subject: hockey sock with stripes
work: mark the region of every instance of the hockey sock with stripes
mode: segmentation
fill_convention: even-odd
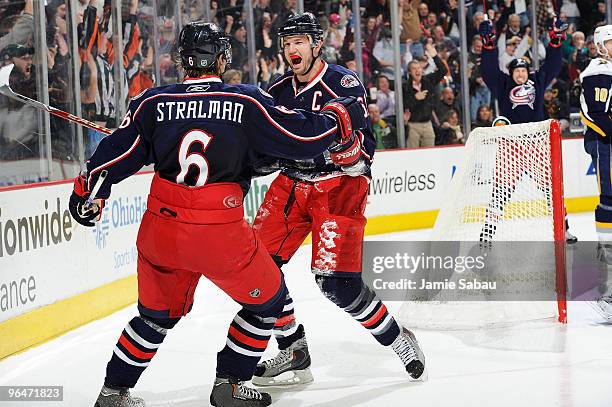
[[[324,295],[350,315],[373,335],[376,340],[384,346],[390,346],[400,333],[400,328],[395,320],[389,313],[386,307],[371,289],[363,283],[361,277],[348,277],[350,278],[316,275],[316,281]]]
[[[265,317],[256,313],[243,308],[235,317],[230,326],[225,347],[217,354],[217,375],[220,377],[232,377],[246,381],[251,379],[255,368],[266,348],[273,331],[276,317]],[[282,299],[279,299],[278,311],[282,303]]]
[[[159,347],[165,338],[168,330],[174,326],[180,318],[161,321],[156,321],[165,326],[163,327],[152,321],[139,316],[132,319],[125,327],[114,349],[111,359],[107,365],[105,383],[106,387],[125,387],[130,388],[134,387],[139,378],[155,355]]]
[[[244,304],[242,309],[237,313],[229,327],[226,345],[217,355],[217,376],[227,378],[231,377],[241,380],[247,381],[251,379],[258,363],[266,348],[273,331],[275,323],[282,311],[286,296],[288,292],[281,274],[281,281],[278,291],[275,296],[263,304]]]
[[[278,343],[278,347],[282,350],[287,348],[301,336],[298,330],[298,326],[295,318],[293,301],[288,292],[285,298],[283,310],[276,322],[274,328],[274,335]]]

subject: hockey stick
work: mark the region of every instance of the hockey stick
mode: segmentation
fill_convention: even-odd
[[[55,116],[63,119],[103,133],[108,135],[112,133],[112,130],[74,115],[25,96],[14,92],[11,88],[9,81],[10,75],[14,67],[14,64],[10,64],[0,69],[0,92],[6,96],[38,109],[44,110]]]
[[[89,197],[87,199],[85,205],[86,208],[91,208],[94,202],[95,198],[105,179],[108,173],[108,171],[106,170],[102,170],[91,192]]]

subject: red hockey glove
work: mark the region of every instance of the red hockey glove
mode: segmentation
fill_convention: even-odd
[[[490,50],[494,49],[496,45],[497,36],[496,35],[496,31],[491,20],[485,20],[480,23],[479,28],[479,33],[481,37],[484,49]]]
[[[550,45],[555,48],[557,48],[561,46],[563,42],[566,38],[566,30],[568,29],[569,25],[556,17],[553,17],[549,22],[548,30],[550,41]]]
[[[361,148],[362,146],[360,138],[354,133],[353,133],[348,141],[342,144],[333,143],[328,149],[330,153],[331,160],[337,165],[343,168],[353,166],[360,161],[362,154]]]
[[[336,142],[340,144],[344,144],[351,139],[353,132],[367,126],[364,109],[359,101],[353,97],[340,97],[331,100],[324,105],[321,112],[332,117],[337,122],[338,128],[338,135]]]
[[[87,174],[81,174],[75,178],[73,191],[70,197],[69,204],[69,210],[73,218],[80,224],[87,227],[91,227],[96,226],[94,222],[100,219],[105,200],[103,199],[96,199],[93,203],[89,204],[88,199],[90,195],[90,191],[88,187],[87,178]]]

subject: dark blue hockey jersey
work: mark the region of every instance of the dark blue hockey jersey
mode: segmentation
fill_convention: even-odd
[[[606,143],[610,143],[610,137],[612,137],[612,62],[603,58],[595,58],[590,63],[586,69],[581,73],[580,78],[582,84],[581,105],[581,115],[583,120],[587,127],[585,134],[585,143],[591,140],[605,140]]]
[[[562,65],[562,53],[560,48],[548,46],[544,63],[537,72],[530,72],[528,82],[522,85],[515,83],[511,76],[502,72],[499,67],[498,52],[498,46],[491,50],[483,49],[482,54],[481,71],[485,83],[499,103],[500,114],[508,118],[512,124],[534,122],[545,120],[544,111],[544,97],[545,89],[560,72]]]
[[[301,109],[314,112],[320,111],[327,102],[334,98],[351,96],[356,98],[362,103],[364,110],[364,117],[368,117],[366,102],[366,91],[363,85],[354,72],[344,67],[323,62],[322,68],[312,80],[306,84],[298,84],[296,79],[292,72],[287,72],[270,86],[268,91],[274,99],[276,104],[284,106],[290,109]],[[341,169],[332,162],[327,151],[312,160],[281,160],[279,164],[284,174],[290,177],[306,180],[315,180],[328,178],[344,174]],[[376,142],[368,122],[368,127],[357,132],[362,139],[363,153],[366,164],[364,168],[364,174],[370,176],[370,166],[373,158]]]
[[[253,163],[263,155],[291,159],[307,159],[315,157],[325,151],[336,135],[336,122],[325,115],[308,112],[294,111],[275,105],[271,97],[257,87],[249,85],[225,86],[218,77],[187,79],[184,83],[159,87],[148,90],[131,100],[127,114],[117,130],[102,140],[87,164],[90,182],[95,182],[101,170],[108,169],[108,175],[97,197],[106,199],[110,194],[111,184],[115,184],[135,173],[145,165],[152,164],[161,178],[180,184],[195,186],[220,182],[239,182],[245,192],[249,189]]]

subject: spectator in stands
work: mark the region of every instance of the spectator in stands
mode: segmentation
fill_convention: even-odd
[[[17,44],[27,46],[33,45],[34,37],[33,39],[34,30],[33,7],[33,0],[26,0],[22,11],[14,22],[14,25],[9,30],[7,34],[0,38],[0,51],[10,44]]]
[[[248,70],[248,49],[246,43],[246,29],[241,21],[233,23],[232,29],[233,29],[232,37],[230,38],[232,55],[232,66],[239,70],[243,71]]]
[[[421,31],[419,26],[420,22],[417,7],[419,0],[400,0],[399,6],[400,8],[399,13],[402,19],[401,24],[402,27],[400,37],[400,42],[405,43],[409,39],[413,41],[419,41],[421,36]]]
[[[459,114],[457,111],[451,109],[443,116],[441,125],[437,133],[435,145],[443,145],[462,144],[465,142],[463,132],[460,125]]]
[[[259,22],[257,30],[258,34],[255,38],[256,44],[256,50],[261,51],[261,55],[266,58],[269,58],[273,56],[277,53],[277,45],[273,38],[275,38],[276,34],[271,32],[272,28],[272,21],[270,13],[266,12],[263,12],[260,23]]]
[[[7,160],[16,160],[40,156],[42,151],[39,145],[37,111],[32,107],[2,95],[0,95],[0,134],[3,140],[0,144],[0,158]],[[9,80],[11,86],[14,91],[25,96],[37,99],[35,71],[32,66],[34,49],[20,44],[9,44],[0,51],[0,58],[4,65],[15,64]]]
[[[579,53],[584,52],[586,42],[584,33],[580,31],[576,31],[563,43],[561,47],[563,54],[564,59],[568,62],[572,60],[572,54],[577,51]]]
[[[376,139],[376,149],[388,149],[397,147],[397,143],[396,134],[393,128],[381,116],[380,110],[376,104],[371,104],[368,106],[369,120],[371,124],[373,133]]]
[[[395,80],[394,61],[394,56],[395,54],[392,39],[391,31],[385,27],[383,27],[380,32],[378,41],[376,42],[373,50],[373,54],[377,61],[379,66],[379,71],[381,74],[386,76],[391,80]]]
[[[418,7],[418,12],[420,21],[422,22],[426,20],[428,15],[429,15],[429,8],[427,3],[423,2],[421,2]]]
[[[325,39],[323,54],[324,52],[324,58],[327,62],[337,64],[340,56],[339,51],[343,45],[346,32],[346,30],[340,28],[340,16],[336,13],[332,13],[329,17],[329,25]]]
[[[468,33],[468,38],[472,38],[476,35],[478,35],[478,28],[480,24],[484,19],[484,13],[482,12],[477,12],[473,15],[471,23],[468,28],[469,28]]]
[[[389,79],[383,75],[379,75],[377,82],[376,104],[379,108],[379,112],[382,118],[392,120],[390,121],[395,122],[396,111],[395,106],[395,92],[390,89]]]
[[[472,124],[472,129],[480,127],[492,127],[493,117],[492,111],[489,105],[482,105],[477,108],[476,120]]]
[[[429,146],[433,146],[435,141],[435,136],[433,126],[431,121],[436,88],[444,76],[445,68],[432,43],[426,45],[426,55],[432,58],[437,70],[430,74],[423,76],[423,68],[420,62],[416,60],[411,61],[408,66],[409,74],[409,78],[404,84],[403,95],[406,112],[409,116],[408,125],[409,126],[407,145],[411,148]]]
[[[376,30],[377,25],[377,17],[372,16],[367,18],[366,23],[363,28],[362,31],[362,38],[364,42],[368,42],[370,38],[370,36],[376,31],[376,36],[379,32]],[[419,34],[420,36],[420,32],[419,30]],[[382,16],[381,19],[382,21]]]
[[[446,114],[449,110],[453,110],[461,114],[461,109],[459,101],[456,100],[455,93],[451,87],[445,87],[441,92],[441,97],[437,99],[437,100],[434,106],[434,122],[437,126],[441,125]]]
[[[239,70],[233,69],[228,69],[222,76],[223,82],[229,85],[234,85],[241,84],[242,82],[242,74]]]
[[[561,102],[555,95],[555,90],[550,87],[545,90],[544,97],[544,115],[546,119],[554,119],[559,120],[562,130],[565,130],[569,128],[569,121],[565,118],[569,118],[569,106]]]
[[[597,49],[592,35],[587,38],[586,43],[586,47],[582,52],[577,54],[576,59],[576,64],[578,68],[581,72],[587,67],[591,60],[598,57]]]
[[[477,109],[482,105],[490,105],[491,101],[491,93],[483,80],[480,66],[482,55],[482,41],[480,35],[475,35],[472,40],[472,45],[468,56],[470,89],[470,114],[471,120],[476,120],[477,116]]]
[[[352,16],[351,4],[349,0],[339,0],[336,2],[331,2],[330,9],[331,13],[337,13],[340,18],[340,27],[345,28]]]

